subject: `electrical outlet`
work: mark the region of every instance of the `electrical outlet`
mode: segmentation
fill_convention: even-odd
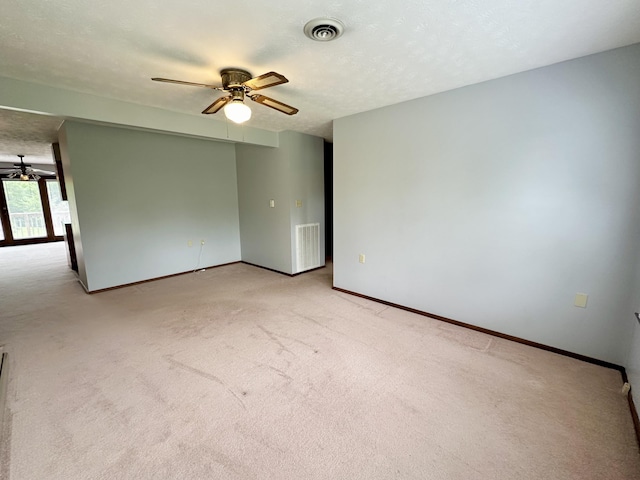
[[[192,247],[193,246],[193,242],[192,240],[188,240],[187,245],[188,247]]]
[[[360,263],[364,264],[366,259],[365,256],[365,254],[360,254],[359,257],[359,263]]]
[[[296,200],[296,207],[298,208],[302,207],[302,200]]]
[[[200,242],[201,245],[205,245],[205,241],[203,238]]]
[[[270,209],[271,208],[275,208],[275,200],[273,199],[272,198],[269,202]]]

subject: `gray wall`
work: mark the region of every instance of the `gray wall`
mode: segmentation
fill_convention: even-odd
[[[66,121],[61,132],[61,147],[66,177],[71,181],[70,201],[80,256],[81,280],[90,291],[192,270],[199,266],[212,266],[241,260],[234,144],[135,130],[102,126]],[[199,264],[200,240],[205,240]]]
[[[281,132],[280,137],[280,145],[286,145],[290,159],[289,165],[290,185],[290,221],[291,261],[296,273],[296,225],[315,223],[320,223],[320,254],[321,264],[325,265],[325,228],[324,177],[324,142],[321,138],[294,132]],[[301,201],[301,206],[297,206],[296,200]]]
[[[274,148],[236,145],[236,155],[238,186],[242,260],[246,262],[291,274],[293,268],[291,260],[289,192],[288,157],[284,151],[284,147]],[[269,202],[273,198],[276,207],[270,209]]]
[[[619,364],[626,362],[630,349],[630,300],[640,228],[638,189],[640,179],[640,44],[344,118],[334,121],[334,284],[338,287]],[[573,306],[576,292],[590,294],[587,309]],[[358,264],[358,254],[366,254],[366,264]]]
[[[289,274],[296,273],[295,244],[295,225],[318,222],[321,226],[321,258],[324,265],[324,199],[323,142],[321,138],[294,132],[280,132],[279,137],[279,148],[271,148],[236,144],[241,241],[243,261]],[[301,207],[296,207],[296,200],[303,202]],[[269,202],[275,200],[275,207],[271,208]]]

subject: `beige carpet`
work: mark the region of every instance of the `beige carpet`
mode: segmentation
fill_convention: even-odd
[[[573,479],[640,479],[640,457],[618,372],[470,331],[331,290],[330,267],[291,278],[242,263],[87,296],[66,265],[63,243],[40,246],[0,248],[0,342],[9,354],[9,378],[2,442],[2,474],[12,480],[63,479]]]

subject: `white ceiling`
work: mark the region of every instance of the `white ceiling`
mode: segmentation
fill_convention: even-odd
[[[253,116],[248,125],[269,130],[293,130],[332,139],[332,119],[626,45],[640,42],[640,0],[328,0],[230,1],[192,0],[3,0],[0,9],[0,75],[196,115],[220,94],[212,90],[152,82],[149,78],[157,76],[204,83],[219,83],[219,69],[237,66],[257,75],[273,70],[285,75],[291,82],[263,92],[301,110],[292,118],[251,102]],[[337,17],[347,26],[343,36],[331,43],[312,42],[301,32],[306,21],[321,16]],[[20,144],[11,144],[11,135],[1,135],[0,155],[15,155]]]

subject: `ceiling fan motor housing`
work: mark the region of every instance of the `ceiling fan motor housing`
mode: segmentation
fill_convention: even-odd
[[[225,90],[230,89],[237,88],[241,88],[244,86],[242,84],[252,78],[250,73],[246,71],[238,69],[223,69],[221,72],[222,83]]]

